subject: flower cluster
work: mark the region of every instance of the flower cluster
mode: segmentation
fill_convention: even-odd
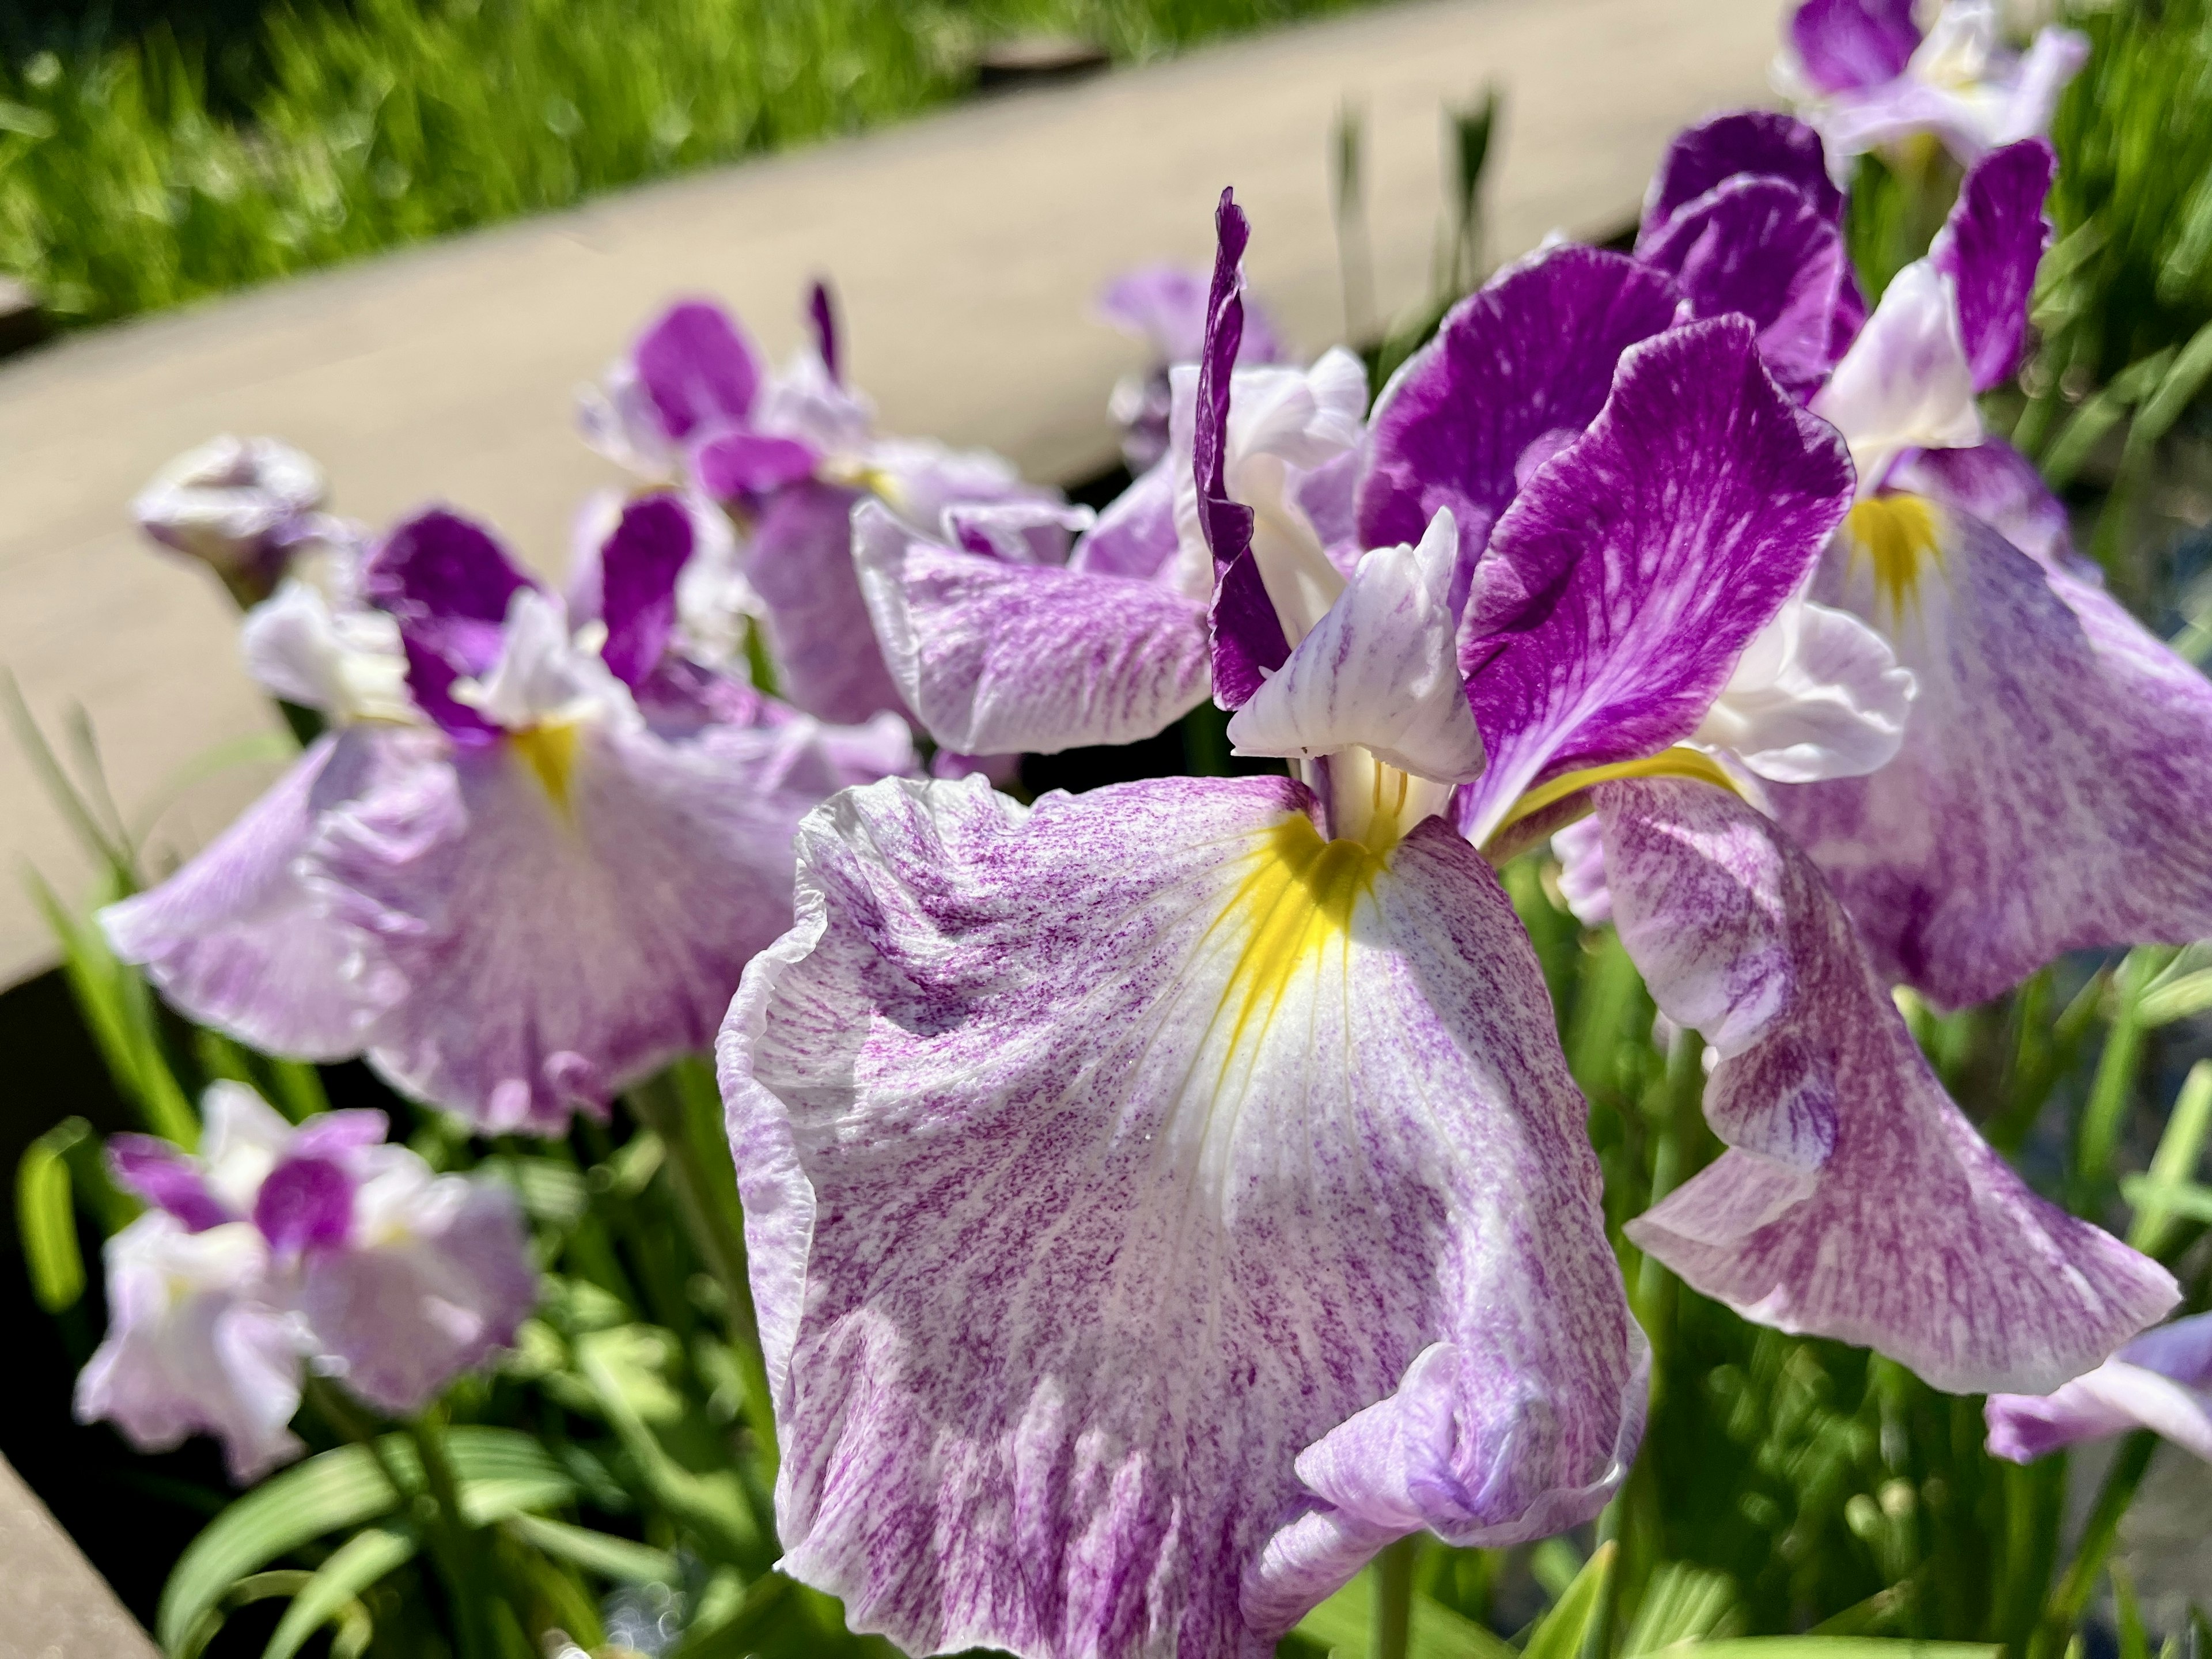
[[[1349,349],[1299,363],[1243,299],[1247,217],[1224,191],[1212,273],[1133,272],[1103,303],[1157,358],[1115,394],[1133,482],[1096,514],[988,457],[884,434],[846,376],[828,292],[811,295],[811,343],[781,371],[711,302],[675,304],[585,400],[586,435],[641,482],[589,505],[565,595],[525,572],[482,526],[433,508],[374,538],[321,517],[319,481],[264,446],[190,467],[143,516],[250,592],[246,653],[265,685],[327,726],[271,793],[173,879],[106,912],[108,937],[187,1015],[279,1055],[366,1058],[397,1089],[493,1132],[554,1133],[714,1034],[775,1431],[781,1568],[910,1650],[1258,1655],[1398,1538],[1507,1546],[1589,1521],[1619,1490],[1644,1432],[1650,1361],[1607,1231],[1598,1163],[1538,962],[1496,868],[1548,844],[1577,913],[1612,925],[1667,1019],[1705,1044],[1704,1115],[1726,1151],[1626,1225],[1634,1247],[1750,1322],[1875,1348],[1943,1390],[1988,1394],[1992,1449],[2011,1457],[2141,1422],[2206,1452],[2207,1340],[2161,1266],[2038,1195],[1976,1132],[1921,1054],[1892,990],[1952,1008],[2000,994],[2067,951],[2212,934],[2212,687],[2107,598],[2030,465],[1984,425],[1977,399],[2019,366],[2055,158],[2038,132],[2079,50],[2063,31],[2008,58],[1979,0],[1952,0],[1923,37],[1901,3],[1805,0],[1790,35],[1809,118],[1740,112],[1683,132],[1655,175],[1629,252],[1550,243],[1468,295],[1379,392]],[[531,1286],[513,1212],[492,1189],[435,1178],[358,1113],[289,1127],[245,1095],[217,1091],[204,1165],[153,1142],[118,1148],[120,1177],[158,1206],[112,1247],[118,1322],[79,1399],[149,1444],[211,1429],[246,1475],[284,1454],[303,1355],[386,1411],[409,1412],[514,1333]],[[1869,306],[1844,246],[1850,158],[1909,134],[1934,134],[1966,168],[1942,231]],[[1265,776],[1165,778],[1018,800],[1003,758],[1152,738],[1211,700]]]
[[[538,1292],[520,1209],[508,1190],[480,1179],[437,1175],[411,1150],[388,1144],[381,1111],[338,1110],[293,1127],[244,1085],[218,1083],[206,1094],[204,1157],[193,1158],[150,1136],[117,1136],[109,1154],[118,1182],[153,1206],[107,1243],[110,1332],[79,1378],[75,1407],[81,1420],[111,1419],[142,1449],[166,1449],[196,1431],[220,1437],[233,1479],[247,1482],[304,1449],[287,1426],[301,1401],[304,1369],[338,1379],[360,1400],[392,1416],[418,1413],[452,1381],[511,1343]]]

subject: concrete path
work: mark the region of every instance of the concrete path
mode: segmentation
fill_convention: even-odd
[[[1764,99],[1778,0],[1431,0],[1292,29],[1078,86],[952,110],[879,135],[737,167],[73,340],[0,371],[0,655],[42,714],[78,701],[95,720],[118,799],[135,811],[210,746],[274,726],[236,665],[231,616],[213,584],[140,548],[125,524],[127,500],[171,453],[222,430],[285,436],[327,465],[343,509],[374,523],[437,496],[499,521],[539,564],[562,562],[571,506],[604,472],[570,434],[571,395],[672,292],[706,289],[728,297],[779,356],[796,337],[800,285],[824,270],[842,292],[854,379],[874,394],[890,428],[1002,449],[1036,477],[1064,480],[1092,471],[1113,454],[1103,400],[1132,349],[1085,317],[1091,295],[1115,270],[1147,258],[1207,256],[1213,197],[1231,182],[1252,214],[1254,283],[1304,346],[1317,350],[1343,329],[1325,161],[1334,112],[1348,95],[1367,110],[1370,210],[1380,307],[1388,313],[1424,295],[1440,204],[1440,107],[1497,80],[1508,100],[1491,198],[1495,251],[1517,253],[1553,228],[1601,234],[1625,223],[1669,133],[1710,109]],[[0,742],[0,820],[9,850],[73,890],[84,869],[11,746]],[[164,815],[157,846],[190,851],[266,781],[265,768],[203,781]],[[32,911],[0,882],[0,985],[45,963],[50,952]]]
[[[0,1583],[0,1659],[157,1659],[159,1651],[11,1467],[0,1458],[0,1561],[7,1570]]]

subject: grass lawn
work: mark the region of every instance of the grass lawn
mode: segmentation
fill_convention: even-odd
[[[0,74],[0,269],[27,278],[64,322],[103,321],[485,222],[567,204],[600,191],[883,123],[957,95],[975,45],[1011,32],[1080,32],[1127,60],[1156,57],[1217,35],[1351,6],[1355,0],[356,0],[352,5],[276,5],[216,31],[212,46],[158,21],[125,38],[19,52]]]

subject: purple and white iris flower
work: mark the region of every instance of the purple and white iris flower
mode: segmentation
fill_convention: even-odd
[[[107,1244],[110,1331],[78,1380],[76,1410],[80,1421],[112,1420],[140,1449],[167,1449],[197,1431],[222,1438],[233,1479],[244,1485],[303,1449],[287,1426],[301,1400],[302,1366],[339,1379],[355,1395],[391,1416],[419,1413],[453,1380],[507,1346],[538,1296],[521,1216],[511,1192],[477,1179],[437,1175],[410,1149],[386,1143],[386,1121],[380,1111],[330,1112],[295,1127],[246,1087],[223,1082],[206,1093],[204,1157],[191,1158],[165,1140],[118,1135],[109,1151],[116,1179],[153,1206]]]
[[[1853,157],[1925,133],[1941,143],[1961,165],[1972,165],[1996,148],[2047,134],[2059,96],[2088,58],[2088,40],[2075,30],[2044,27],[2023,55],[2004,46],[1997,0],[1942,0],[1924,33],[1915,19],[1916,0],[1802,0],[1790,17],[1786,46],[1775,67],[1776,83],[1820,133],[1838,184],[1846,180]]]
[[[2024,1464],[2063,1447],[2146,1428],[2200,1458],[2212,1462],[2212,1314],[2201,1314],[2147,1331],[2098,1368],[2044,1396],[1993,1395],[1984,1404],[1990,1454]]]
[[[167,883],[103,913],[111,942],[188,1016],[272,1053],[325,1060],[361,1054],[398,1090],[461,1114],[487,1132],[561,1133],[574,1109],[601,1110],[611,1094],[709,1041],[744,961],[789,925],[793,827],[835,790],[912,765],[905,725],[889,714],[863,728],[827,728],[672,650],[677,581],[692,549],[691,518],[673,497],[658,494],[628,507],[597,562],[597,615],[580,625],[481,528],[443,510],[421,514],[389,534],[357,574],[357,601],[291,582],[247,621],[248,660],[278,695],[324,710],[332,727],[258,804]]]
[[[1122,455],[1132,475],[1147,471],[1169,453],[1174,398],[1169,374],[1175,366],[1196,364],[1205,337],[1210,278],[1208,272],[1170,263],[1132,268],[1110,282],[1097,297],[1097,313],[1103,320],[1149,346],[1152,361],[1145,372],[1122,377],[1113,388],[1109,409],[1122,432]],[[1288,356],[1280,335],[1265,313],[1248,301],[1246,327],[1238,362],[1253,368],[1284,362]]]
[[[1858,473],[1857,501],[1831,547],[1809,595],[1876,629],[1918,684],[1900,751],[1859,777],[1782,781],[1767,802],[1849,908],[1881,972],[1953,1007],[1993,997],[2068,949],[2198,937],[2212,930],[2212,685],[2125,613],[2069,547],[2064,512],[2015,450],[1984,430],[1974,398],[2013,372],[2025,338],[2027,300],[2049,230],[2041,210],[2054,161],[2037,139],[1995,152],[1968,172],[1958,204],[1929,256],[1900,271],[1809,404],[1849,441]]]
[[[349,527],[323,513],[329,492],[323,471],[308,456],[276,440],[225,435],[179,455],[159,471],[132,503],[133,517],[151,540],[213,568],[243,606],[268,597],[297,552],[322,544],[350,544]]]
[[[1214,580],[1193,479],[1199,372],[1194,362],[1172,369],[1173,430],[1167,455],[1084,529],[1064,560],[1014,556],[972,532],[961,512],[951,514],[951,536],[931,540],[873,504],[854,514],[854,558],[885,659],[906,704],[938,743],[967,752],[1054,752],[1078,746],[1127,743],[1156,734],[1205,699],[1210,682],[1207,611]],[[1337,348],[1308,368],[1237,367],[1222,459],[1229,494],[1255,511],[1255,533],[1272,556],[1333,593],[1352,552],[1352,488],[1364,429],[1365,374],[1357,357]]]
[[[777,1500],[787,1572],[843,1596],[851,1619],[917,1651],[989,1643],[1026,1653],[1260,1652],[1386,1542],[1425,1527],[1458,1544],[1504,1545],[1591,1516],[1620,1480],[1641,1428],[1646,1355],[1605,1241],[1596,1170],[1534,957],[1487,863],[1456,826],[1561,773],[1644,762],[1692,733],[1743,649],[1796,587],[1849,501],[1841,445],[1775,387],[1741,318],[1679,325],[1667,279],[1619,256],[1555,253],[1532,279],[1559,301],[1613,282],[1612,300],[1554,314],[1524,289],[1501,340],[1548,371],[1564,339],[1611,348],[1585,407],[1562,395],[1503,411],[1462,376],[1462,428],[1431,503],[1412,477],[1364,505],[1412,533],[1369,536],[1356,559],[1325,557],[1231,494],[1242,215],[1224,201],[1209,338],[1196,389],[1194,509],[1212,556],[1211,679],[1240,750],[1291,759],[1294,777],[1154,781],[1019,805],[975,787],[886,784],[842,795],[801,830],[799,925],[749,968],[719,1051],[784,1457]],[[1422,447],[1407,423],[1395,459],[1409,468]],[[1496,578],[1468,581],[1471,538]]]
[[[871,404],[845,380],[828,292],[817,284],[809,307],[814,340],[774,373],[734,318],[710,301],[683,301],[656,319],[583,404],[584,433],[595,447],[652,483],[678,485],[718,526],[702,540],[708,554],[678,593],[685,638],[719,645],[731,667],[741,659],[744,616],[757,619],[777,675],[777,692],[802,712],[849,725],[902,707],[872,635],[852,567],[850,522],[855,503],[872,499],[920,533],[939,534],[949,508],[969,507],[981,520],[1013,515],[1013,533],[1064,556],[1070,513],[1056,492],[1024,483],[1011,464],[994,454],[878,434]]]

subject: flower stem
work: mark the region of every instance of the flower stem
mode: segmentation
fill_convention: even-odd
[[[2119,1525],[2148,1471],[2159,1441],[2150,1431],[2137,1430],[2124,1438],[2106,1477],[2073,1559],[2045,1607],[2042,1626],[2028,1648],[2029,1659],[2055,1659],[2064,1649],[2090,1599],[2118,1537]]]
[[[451,1601],[459,1659],[495,1659],[498,1653],[485,1600],[491,1589],[479,1541],[464,1517],[459,1487],[446,1447],[442,1425],[434,1407],[408,1425],[408,1433],[418,1453],[432,1511],[426,1528],[434,1558]]]
[[[1413,1589],[1413,1571],[1421,1535],[1416,1534],[1400,1539],[1385,1548],[1375,1559],[1375,1590],[1372,1612],[1370,1659],[1405,1659],[1410,1641]]]
[[[689,1062],[683,1062],[632,1090],[629,1098],[637,1116],[661,1139],[679,1209],[702,1260],[725,1293],[727,1332],[744,1388],[743,1413],[765,1461],[772,1484],[777,1456],[771,1403],[747,1273],[742,1209],[712,1079]]]

